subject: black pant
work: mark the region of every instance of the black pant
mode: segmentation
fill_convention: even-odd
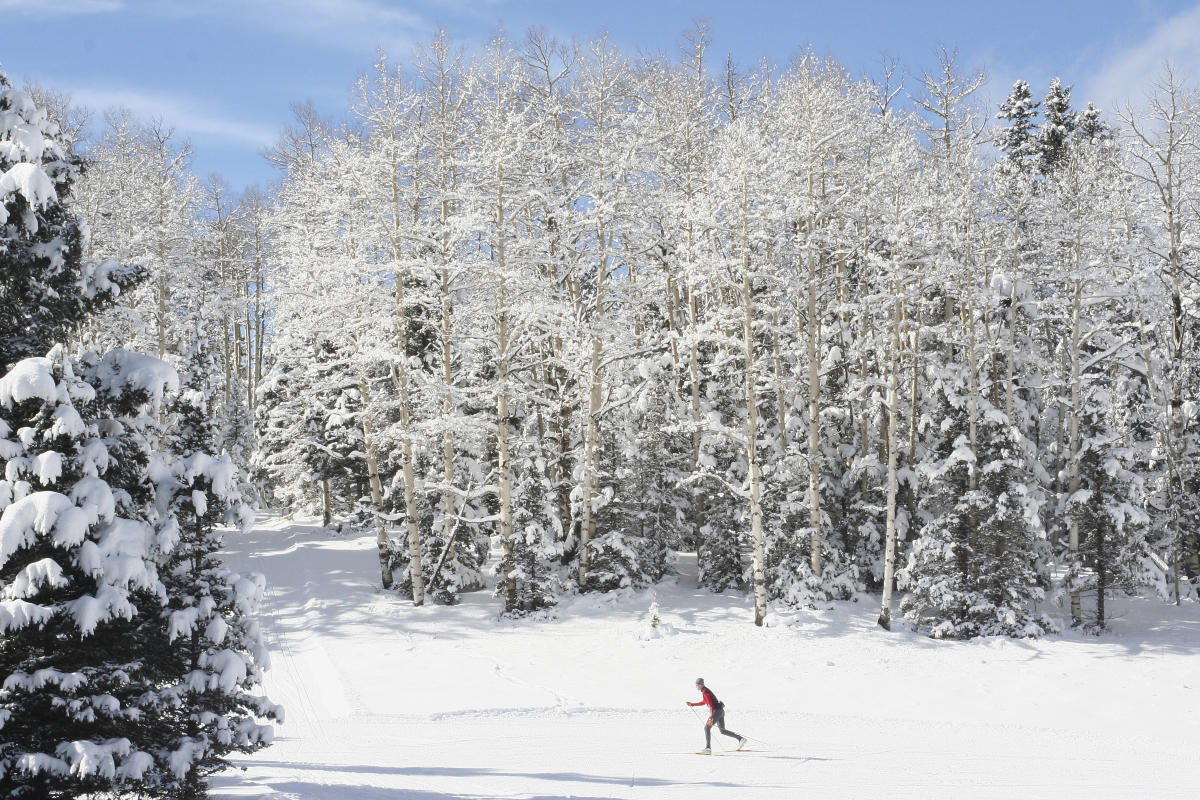
[[[705,729],[706,747],[711,749],[711,728],[715,725],[722,734],[740,740],[742,737],[737,733],[726,729],[724,725],[725,712],[723,706],[719,706],[713,709],[711,717],[705,724]]]

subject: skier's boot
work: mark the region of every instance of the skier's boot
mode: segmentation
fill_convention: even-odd
[[[748,741],[746,737],[740,737],[738,745],[736,749],[741,751],[745,745],[746,745]]]
[[[707,755],[711,754],[711,749],[707,747],[700,751],[699,750],[699,754],[703,754]]]

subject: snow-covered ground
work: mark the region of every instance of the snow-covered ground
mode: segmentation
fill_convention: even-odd
[[[246,769],[213,778],[215,797],[314,800],[461,800],[483,798],[890,798],[1193,798],[1200,792],[1200,608],[1142,601],[1120,604],[1111,634],[1098,638],[1072,632],[1036,642],[1001,640],[943,643],[904,630],[888,634],[876,628],[873,604],[846,604],[831,612],[773,616],[765,630],[754,627],[749,597],[696,590],[694,558],[680,557],[679,575],[646,592],[572,598],[557,609],[554,620],[499,620],[489,591],[468,595],[458,607],[418,607],[377,589],[377,563],[372,536],[338,537],[318,527],[266,518],[249,536],[228,536],[230,566],[265,572],[269,586],[262,620],[274,659],[266,691],[288,711],[275,745],[239,762]],[[729,727],[752,738],[749,752],[702,757],[702,717],[684,706],[701,675],[727,705]],[[647,611],[657,600],[663,625],[652,631]],[[734,745],[714,732],[716,749]]]

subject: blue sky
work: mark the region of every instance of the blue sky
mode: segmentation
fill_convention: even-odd
[[[18,84],[27,79],[70,93],[76,101],[97,110],[121,104],[143,117],[159,116],[192,141],[197,174],[220,173],[236,187],[269,183],[275,174],[258,154],[290,120],[290,103],[309,99],[331,117],[342,114],[354,78],[371,65],[377,46],[403,61],[413,43],[428,39],[439,26],[464,45],[476,46],[502,25],[514,38],[536,23],[565,38],[590,36],[605,29],[624,50],[674,53],[680,32],[697,16],[710,17],[715,50],[747,65],[764,58],[780,63],[806,45],[837,58],[857,74],[873,70],[885,52],[916,74],[935,65],[933,49],[938,43],[959,47],[963,66],[987,70],[989,94],[998,103],[1016,77],[1030,80],[1038,94],[1055,74],[1074,86],[1077,105],[1091,98],[1106,109],[1127,98],[1136,101],[1167,58],[1186,74],[1200,77],[1200,2],[1175,0],[1010,0],[1004,3],[837,0],[744,0],[737,2],[662,0],[524,0],[41,0],[0,0],[0,64]]]

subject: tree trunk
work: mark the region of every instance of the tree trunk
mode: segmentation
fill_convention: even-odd
[[[374,431],[369,419],[370,394],[366,377],[360,377],[359,386],[363,409],[360,415],[370,490],[375,521],[378,555],[380,561],[382,576],[382,586],[385,590],[393,588],[393,579],[391,565],[390,546],[383,514],[383,494],[376,453]]]
[[[422,606],[425,599],[425,581],[423,569],[422,546],[416,502],[415,472],[413,463],[414,453],[411,435],[411,404],[407,362],[407,320],[403,304],[403,275],[396,274],[396,289],[398,342],[399,356],[393,363],[393,381],[397,386],[400,397],[400,409],[402,472],[405,509],[405,521],[409,551],[409,564],[413,605]]]
[[[767,609],[767,600],[765,566],[765,549],[758,451],[758,417],[756,387],[757,376],[753,327],[753,286],[748,263],[743,263],[743,342],[745,362],[743,373],[745,397],[747,406],[746,452],[748,464],[749,494],[751,517],[752,574],[755,615],[755,625],[764,626]]]
[[[591,385],[585,422],[584,443],[583,497],[579,552],[579,582],[581,587],[586,585],[587,574],[590,564],[589,543],[594,538],[596,527],[593,504],[596,493],[595,473],[599,447],[599,428],[598,419],[602,397],[602,386],[600,372],[601,345],[598,338],[593,338],[590,367]]]
[[[444,420],[454,419],[457,410],[454,399],[451,334],[452,336],[452,313],[447,224],[448,210],[445,198],[447,178],[443,175],[443,199],[441,205],[442,243],[441,296],[441,349],[443,396],[442,408]],[[443,510],[443,539],[449,549],[447,558],[453,556],[453,534],[459,509],[452,486],[455,479],[455,453],[453,433],[448,424],[444,426],[442,448],[444,489],[442,494]]]
[[[885,537],[885,555],[881,609],[878,624],[886,630],[891,630],[891,613],[897,541],[896,523],[897,479],[897,438],[896,431],[898,412],[898,354],[901,336],[900,332],[901,300],[897,298],[893,314],[895,334],[889,361],[887,400],[887,434],[886,439],[887,461],[887,483]]]
[[[603,375],[601,369],[602,344],[599,333],[593,333],[590,367],[590,388],[587,415],[585,422],[582,520],[579,550],[579,583],[581,587],[585,586],[590,562],[589,543],[596,535],[596,520],[593,506],[597,491],[596,473],[600,447],[600,414],[603,397]],[[604,290],[608,269],[608,256],[604,251],[611,242],[607,237],[603,223],[598,225],[597,237],[602,249],[597,268],[597,281],[594,311],[597,325],[603,315]]]
[[[1082,282],[1076,278],[1073,289],[1071,343],[1070,360],[1071,400],[1070,405],[1068,470],[1069,474],[1068,497],[1072,499],[1080,487],[1079,459],[1081,446],[1079,417],[1081,396],[1080,355],[1080,323]],[[1081,599],[1077,576],[1071,587],[1070,602],[1072,625],[1078,627],[1082,622]],[[1069,548],[1073,558],[1078,559],[1080,541],[1078,520],[1075,514],[1069,516]]]
[[[822,556],[823,541],[820,500],[820,478],[821,464],[819,444],[819,418],[821,386],[818,356],[818,341],[820,337],[817,297],[818,286],[817,277],[817,259],[810,251],[808,270],[807,326],[808,390],[808,482],[811,569],[815,577],[819,577],[823,571]]]
[[[510,571],[501,577],[505,588],[505,608],[507,612],[517,611],[519,603],[516,580],[512,567],[514,558],[511,461],[509,450],[509,340],[505,269],[506,269],[504,232],[505,206],[502,171],[497,169],[496,223],[497,239],[495,249],[498,283],[494,302],[497,314],[497,460],[500,536],[502,551],[502,563],[508,565]]]

